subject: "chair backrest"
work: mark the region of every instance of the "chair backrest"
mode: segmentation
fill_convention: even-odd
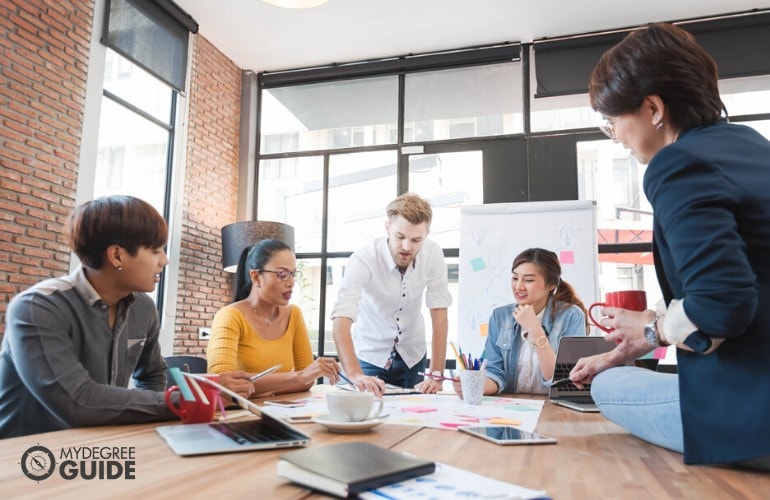
[[[204,358],[186,355],[173,355],[164,358],[169,368],[178,368],[183,371],[189,371],[189,373],[207,373],[207,360]],[[168,372],[167,375],[167,388],[175,385],[173,378]]]

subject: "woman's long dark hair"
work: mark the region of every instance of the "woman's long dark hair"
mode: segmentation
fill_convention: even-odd
[[[553,301],[552,314],[551,320],[555,320],[556,311],[564,309],[572,305],[577,305],[583,311],[585,319],[586,334],[588,335],[590,331],[586,309],[584,305],[577,295],[573,287],[567,282],[561,278],[561,267],[558,258],[554,252],[540,248],[530,248],[521,252],[514,260],[512,267],[512,272],[520,265],[524,263],[531,263],[537,266],[541,271],[545,279],[546,285],[551,285],[555,286],[554,292],[549,295],[548,300]]]
[[[233,302],[239,301],[248,297],[251,291],[252,283],[249,272],[254,269],[263,269],[270,260],[275,252],[277,252],[291,249],[288,245],[278,240],[270,239],[266,240],[262,240],[250,247],[245,248],[241,253],[238,263],[235,292]]]

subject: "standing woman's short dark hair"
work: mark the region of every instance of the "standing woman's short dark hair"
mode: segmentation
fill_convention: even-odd
[[[153,206],[139,198],[123,195],[113,195],[89,201],[75,208],[67,219],[67,232],[69,236],[69,245],[86,268],[99,269],[103,266],[104,253],[109,246],[117,244],[134,257],[141,247],[156,249],[166,246],[168,235],[167,223]]]
[[[693,35],[674,25],[659,23],[631,32],[619,43],[604,54],[595,67],[589,85],[590,102],[593,109],[608,117],[613,117],[638,110],[646,96],[658,95],[666,106],[673,128],[684,131],[698,126],[716,123],[720,119],[722,111],[727,112],[719,94],[717,67],[710,55],[697,44]]]
[[[557,255],[552,251],[540,248],[529,248],[518,254],[514,260],[512,267],[512,272],[520,265],[526,263],[531,263],[537,266],[541,271],[544,277],[547,286],[551,285],[555,286],[554,292],[550,295],[549,299],[554,305],[551,312],[551,320],[555,319],[557,311],[576,304],[583,312],[586,318],[586,334],[590,333],[590,326],[587,319],[586,308],[570,284],[561,278],[561,267]]]
[[[286,244],[278,240],[270,239],[266,239],[244,249],[241,253],[238,264],[236,280],[235,296],[233,302],[239,301],[248,297],[251,291],[252,285],[252,281],[249,272],[255,269],[263,269],[270,260],[275,252],[292,249]]]

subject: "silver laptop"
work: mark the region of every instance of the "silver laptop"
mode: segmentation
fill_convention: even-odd
[[[193,424],[180,424],[156,427],[157,432],[177,455],[183,456],[284,448],[307,446],[311,438],[279,417],[270,414],[268,410],[219,386],[222,390],[238,401],[241,406],[262,417],[258,419]]]
[[[611,351],[615,345],[598,336],[594,337],[561,337],[556,357],[556,366],[553,380],[568,378],[570,372],[580,358]],[[582,412],[599,412],[590,394],[590,383],[581,389],[571,383],[562,386],[549,388],[549,401]]]

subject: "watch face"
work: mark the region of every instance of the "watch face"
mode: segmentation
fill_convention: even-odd
[[[46,479],[54,472],[55,466],[55,458],[52,452],[45,447],[37,445],[27,449],[22,456],[21,461],[22,472],[29,478],[36,481],[40,481]]]
[[[645,325],[644,334],[646,339],[650,345],[657,346],[656,331],[654,324]]]

